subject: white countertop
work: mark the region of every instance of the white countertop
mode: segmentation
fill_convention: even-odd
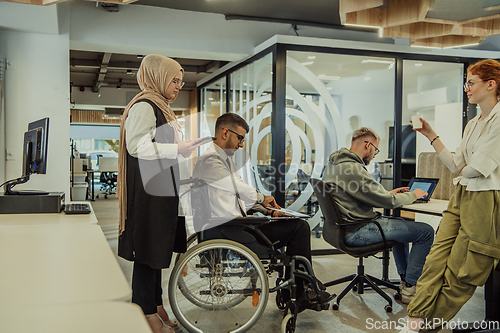
[[[0,306],[0,332],[33,333],[105,333],[150,333],[151,331],[142,311],[137,305],[129,303],[113,302],[99,302],[97,303],[71,304],[47,306]]]
[[[111,301],[128,301],[131,296],[131,290],[99,226],[94,224],[71,224],[63,223],[54,225],[31,225],[0,227],[0,305],[43,305],[82,302]]]
[[[88,203],[92,209],[92,212],[88,214],[65,214],[64,212],[56,213],[23,214],[0,214],[0,227],[5,226],[37,225],[49,225],[72,224],[97,224],[97,219],[91,204],[86,201],[73,201],[67,203]]]
[[[441,216],[443,211],[447,209],[449,201],[448,200],[432,199],[426,203],[416,203],[409,205],[405,205],[400,208],[403,210],[411,211],[425,214],[436,215]]]

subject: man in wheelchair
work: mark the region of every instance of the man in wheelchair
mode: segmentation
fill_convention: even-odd
[[[263,195],[251,186],[246,184],[238,173],[236,165],[231,158],[239,148],[243,147],[244,140],[249,128],[245,120],[236,114],[232,113],[226,113],[217,119],[215,127],[215,140],[210,146],[198,159],[193,172],[193,177],[203,180],[208,186],[209,204],[212,218],[223,218],[222,221],[227,221],[256,212],[275,218],[286,216],[281,212],[269,209],[271,207],[280,208],[273,197]],[[256,228],[265,235],[276,248],[286,247],[286,256],[290,258],[294,256],[301,256],[311,262],[310,231],[308,223],[301,219],[278,219],[268,223],[259,224]],[[307,279],[296,276],[296,295],[298,312],[308,308],[318,309],[317,305],[326,303],[333,298],[320,282],[316,280],[320,290],[319,294],[311,292],[310,285]],[[283,304],[289,301],[291,297],[289,289],[281,289],[280,293]],[[290,278],[290,268],[285,270],[285,279]]]

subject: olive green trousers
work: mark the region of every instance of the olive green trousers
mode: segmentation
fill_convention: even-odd
[[[415,296],[408,306],[407,310],[409,316],[427,319],[427,323],[448,321],[453,318],[473,294],[477,286],[483,286],[492,270],[493,266],[497,264],[500,258],[500,191],[467,191],[465,186],[457,185],[439,226],[434,243],[426,259],[422,274],[417,283]]]

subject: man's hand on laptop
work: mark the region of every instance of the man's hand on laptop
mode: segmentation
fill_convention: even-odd
[[[418,189],[416,189],[412,192],[416,194],[417,198],[418,199],[419,199],[428,195],[428,193],[423,191],[424,190]]]
[[[401,187],[399,188],[394,189],[390,192],[397,194],[398,193],[404,193],[409,191],[411,189],[408,187]]]
[[[275,217],[288,217],[290,216],[280,211],[272,210],[268,210],[267,213],[268,216]]]
[[[261,204],[265,207],[272,207],[277,209],[281,209],[281,208],[276,202],[274,197],[272,196],[264,196],[264,199]]]

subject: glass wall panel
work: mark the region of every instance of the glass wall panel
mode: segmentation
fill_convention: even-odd
[[[201,92],[201,113],[202,119],[200,119],[200,135],[201,137],[213,135],[216,119],[221,115],[226,112],[226,78],[224,77],[203,88]]]
[[[327,163],[331,153],[343,147],[349,148],[353,131],[359,127],[366,126],[373,128],[381,138],[381,152],[369,166],[369,170],[378,177],[378,162],[386,161],[388,154],[387,148],[389,128],[394,122],[394,112],[395,60],[391,58],[346,55],[292,51],[287,51],[287,59],[286,112],[287,116],[286,125],[286,162],[289,166],[286,176],[286,206],[291,209],[315,213],[317,209],[316,200],[311,196],[313,191],[308,181],[310,177],[321,178],[322,170]],[[320,214],[316,214],[310,221],[311,227],[315,227],[320,221]]]
[[[269,54],[233,72],[230,77],[230,104],[229,111],[236,113],[245,119],[249,125],[250,129],[245,141],[244,148],[235,155],[235,162],[240,168],[240,173],[245,181],[258,189],[262,193],[266,195],[271,195],[272,185],[273,178],[270,171],[271,147],[271,138],[272,90],[273,86],[272,73],[272,54]],[[252,163],[246,164],[247,160]]]
[[[439,135],[444,144],[452,151],[459,146],[462,134],[463,88],[463,64],[440,62],[405,60],[403,64],[403,81],[402,150],[402,186],[406,186],[411,178],[415,175],[418,167],[418,157],[421,152],[435,152],[425,137],[412,130],[410,123],[411,115],[419,115],[430,123]]]

